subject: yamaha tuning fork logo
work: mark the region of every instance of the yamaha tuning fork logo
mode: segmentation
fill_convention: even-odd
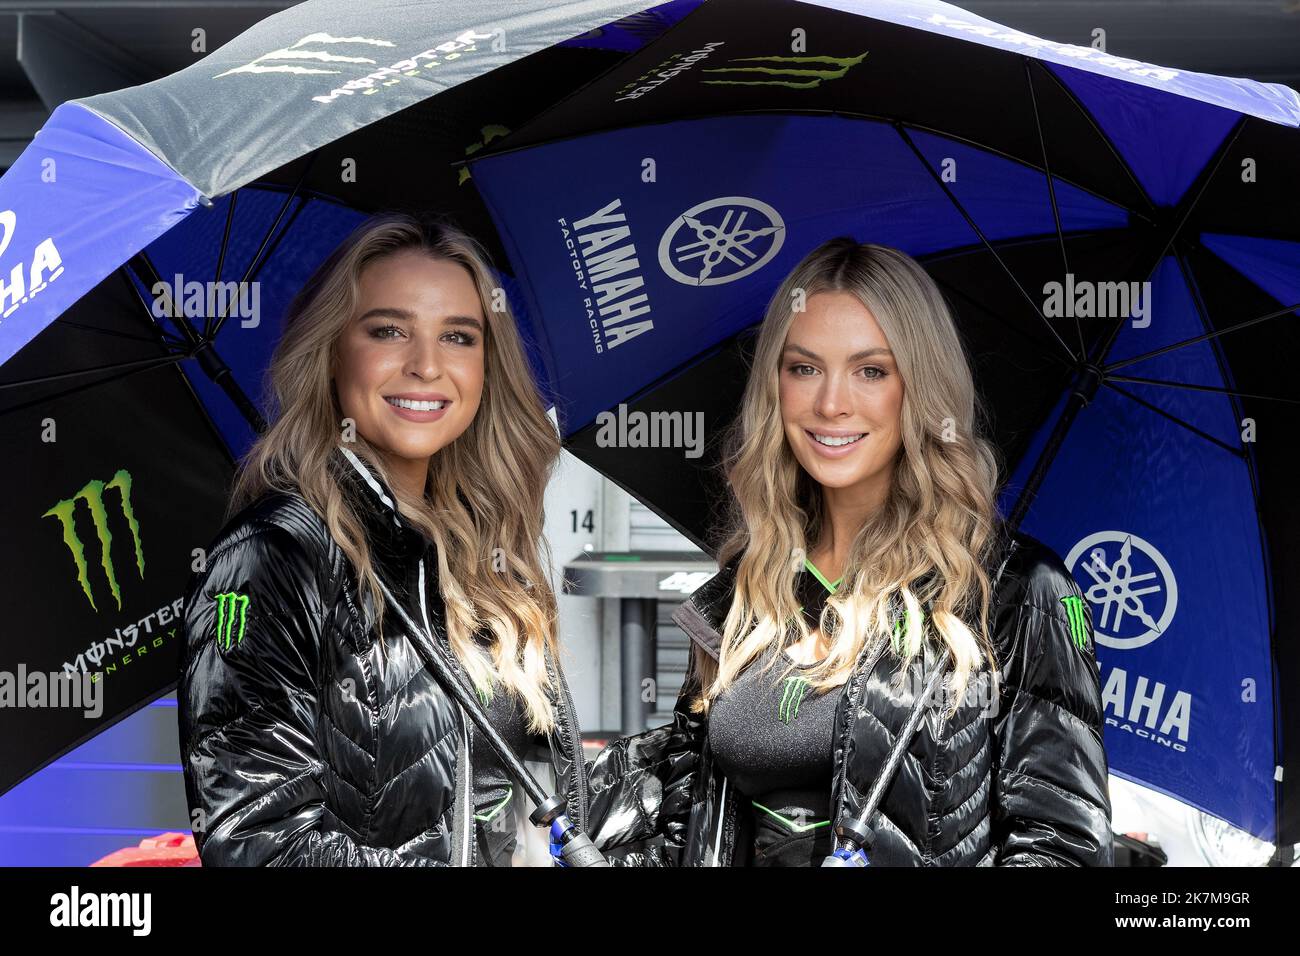
[[[1178,600],[1177,585],[1172,568],[1158,549],[1148,541],[1125,531],[1100,531],[1083,538],[1069,552],[1065,562],[1082,588],[1084,599],[1092,606],[1094,633],[1097,644],[1118,649],[1132,649],[1148,645],[1167,632],[1176,612]]]
[[[739,196],[728,196],[701,202],[677,217],[664,233],[659,244],[658,259],[665,274],[678,282],[692,286],[720,285],[741,279],[760,269],[775,257],[785,241],[785,222],[774,207],[758,199]]]

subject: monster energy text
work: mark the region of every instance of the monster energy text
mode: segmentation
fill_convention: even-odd
[[[687,54],[674,54],[658,66],[625,85],[621,90],[629,90],[624,94],[615,98],[615,102],[638,99],[679,74],[691,68],[698,62],[710,56],[716,48],[723,45],[723,41],[713,41]]]
[[[174,639],[179,629],[176,625],[166,628],[170,624],[181,621],[184,597],[178,597],[169,604],[152,611],[137,622],[114,629],[114,636],[101,641],[94,641],[72,661],[62,664],[64,672],[88,671],[92,666],[107,676],[116,671],[118,664],[129,665],[132,660],[145,656],[150,648],[161,649],[165,640]],[[142,634],[151,636],[141,640]]]

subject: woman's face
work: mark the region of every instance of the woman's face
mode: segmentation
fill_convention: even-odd
[[[405,249],[368,263],[362,271],[356,312],[338,341],[334,379],[343,415],[355,420],[358,433],[386,454],[396,468],[405,460],[413,474],[426,467],[430,456],[451,443],[467,429],[480,405],[485,378],[485,320],[474,280],[461,264]]]
[[[904,388],[888,342],[873,314],[850,292],[823,292],[807,297],[805,311],[795,314],[782,353],[779,380],[781,414],[787,440],[799,464],[824,488],[860,491],[871,500],[881,502],[892,478],[893,464],[901,444],[900,417]]]

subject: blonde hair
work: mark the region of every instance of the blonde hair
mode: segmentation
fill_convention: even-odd
[[[902,440],[886,502],[862,524],[851,546],[843,582],[826,602],[818,625],[830,644],[828,656],[804,674],[816,688],[842,685],[866,647],[889,640],[899,661],[900,681],[923,646],[923,632],[933,629],[953,654],[948,715],[954,714],[972,673],[995,657],[988,633],[990,586],[985,566],[995,533],[997,462],[992,446],[977,434],[978,405],[969,365],[949,309],[933,280],[915,260],[896,249],[841,237],[822,244],[797,265],[772,297],[757,337],[753,365],[726,455],[727,480],[732,494],[732,522],[718,559],[725,565],[738,558],[734,596],[726,621],[718,661],[696,652],[699,697],[693,703],[699,712],[772,645],[782,646],[795,629],[801,638],[809,634],[795,594],[795,582],[808,549],[819,541],[825,519],[821,489],[799,464],[785,437],[779,398],[781,360],[797,294],[807,298],[822,292],[850,292],[876,317],[888,341],[905,388],[899,420]]]
[[[438,577],[450,645],[481,695],[490,695],[497,681],[523,700],[532,732],[547,732],[555,726],[545,651],[556,652],[556,600],[548,578],[549,557],[543,536],[543,492],[559,452],[559,440],[535,386],[520,337],[485,250],[471,237],[443,219],[388,212],[367,218],[317,269],[288,306],[284,329],[268,369],[267,388],[278,414],[241,461],[229,508],[232,513],[269,490],[296,491],[320,514],[374,602],[382,657],[384,604],[360,515],[328,470],[341,438],[343,415],[331,377],[336,346],[358,307],[361,271],[374,260],[408,249],[462,265],[473,278],[486,320],[483,394],[477,413],[465,432],[430,458],[426,495],[413,500],[392,481],[378,449],[358,434],[348,447],[384,478],[404,515],[436,546]],[[490,640],[486,655],[474,638],[481,632]]]

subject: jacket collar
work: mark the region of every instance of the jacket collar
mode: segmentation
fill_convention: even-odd
[[[719,656],[723,627],[734,597],[736,575],[741,556],[737,555],[715,575],[695,590],[689,599],[673,611],[672,618],[691,640],[698,644],[717,661]],[[994,531],[994,543],[988,560],[991,589],[995,592],[1009,558],[1018,545],[1017,538],[1000,519]]]
[[[339,443],[336,470],[341,484],[352,493],[353,500],[369,506],[363,509],[363,517],[374,541],[391,554],[405,559],[416,558],[423,554],[428,544],[423,534],[398,510],[395,495],[373,467],[344,445]]]

